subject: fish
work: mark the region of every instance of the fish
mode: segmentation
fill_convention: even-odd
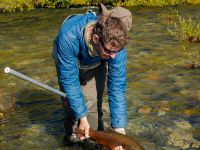
[[[90,128],[89,133],[90,138],[94,140],[100,144],[110,149],[111,150],[115,150],[115,147],[120,146],[122,146],[124,150],[145,150],[140,144],[140,143],[133,138],[123,134],[117,132],[113,130],[101,131],[99,131],[91,129]],[[83,130],[76,128],[75,131],[76,134],[84,135],[84,130]]]

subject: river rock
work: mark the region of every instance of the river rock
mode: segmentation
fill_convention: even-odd
[[[182,149],[195,148],[199,148],[200,146],[200,142],[194,139],[193,136],[192,132],[190,131],[194,128],[190,125],[190,123],[186,121],[180,121],[178,122],[174,122],[175,126],[171,127],[170,127],[167,129],[170,133],[168,137],[168,141],[167,141],[169,145],[174,145],[172,146],[180,147]]]
[[[3,118],[4,117],[3,113],[0,113],[0,118]]]
[[[138,112],[142,114],[149,114],[152,110],[152,108],[151,107],[147,105],[143,105],[143,106],[139,108]]]

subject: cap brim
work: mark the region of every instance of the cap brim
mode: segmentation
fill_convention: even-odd
[[[104,5],[101,3],[100,2],[99,9],[99,13],[106,14],[108,14],[108,9],[104,6],[106,5]]]

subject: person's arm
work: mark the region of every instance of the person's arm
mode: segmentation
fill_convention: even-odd
[[[75,35],[72,34],[72,32],[63,32],[62,29],[58,35],[56,42],[57,56],[58,77],[61,88],[66,94],[67,99],[69,102],[70,106],[74,112],[76,117],[80,119],[81,118],[85,117],[87,114],[87,110],[83,95],[82,93],[80,84],[79,79],[79,73],[77,61],[77,55],[79,48],[79,42]]]
[[[123,50],[117,53],[116,52],[116,57],[113,59],[109,59],[108,64],[108,95],[110,112],[111,120],[111,125],[114,129],[117,128],[125,128],[126,126],[127,119],[126,104],[126,51],[124,48]]]

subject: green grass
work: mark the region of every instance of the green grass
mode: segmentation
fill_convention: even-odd
[[[190,17],[190,16],[186,18],[185,18],[182,16],[178,14],[178,11],[176,17],[177,18],[174,22],[172,26],[173,27],[168,27],[168,30],[171,35],[176,37],[179,40],[183,41],[196,42],[200,42],[200,22],[197,22]]]
[[[185,17],[181,16],[177,10],[175,9],[170,8],[169,10],[165,10],[162,14],[158,15],[158,17],[161,23],[165,25],[167,25],[167,30],[169,31],[170,35],[174,37],[181,42],[188,41],[192,43],[199,43],[200,41],[200,22],[197,18],[197,20],[192,19],[191,16]],[[187,68],[192,69],[200,69],[200,50],[197,50],[198,52],[197,58],[193,60],[193,63],[189,64],[187,67]]]
[[[191,4],[196,5],[200,5],[200,0],[1,0],[0,5],[0,10],[4,12],[10,12],[14,11],[19,10],[21,11],[25,9],[27,10],[31,10],[38,7],[45,7],[50,8],[48,7],[55,8],[60,8],[67,7],[65,8],[72,7],[91,6],[96,6],[102,3],[115,6],[121,6],[130,7],[134,6],[136,7],[140,6],[145,7],[160,6],[179,5]]]
[[[170,8],[170,9],[164,11],[162,14],[158,15],[158,18],[161,24],[166,25],[167,25],[167,30],[169,31],[170,35],[182,42],[187,41],[191,42],[192,43],[198,43],[199,45],[200,39],[200,21],[197,19],[195,20],[190,17],[192,16],[185,17],[181,16],[177,10],[175,9]],[[198,52],[196,59],[194,59],[192,64],[187,65],[187,68],[192,69],[200,69],[200,50],[197,50]]]
[[[168,28],[167,28],[170,34],[180,41],[198,42],[200,42],[200,23],[197,18],[197,20],[192,19],[191,16],[185,17],[179,14],[179,12],[175,9],[170,8],[169,10],[165,10],[162,14],[158,15],[158,17],[161,23],[168,26]]]
[[[170,8],[168,9],[163,11],[163,13],[157,15],[158,17],[159,22],[164,25],[169,25],[174,23],[179,15],[177,10],[172,8]]]
[[[145,6],[143,7],[149,6],[147,7],[151,6],[149,7],[160,6],[178,5],[189,4],[198,5],[200,4],[200,0],[123,0],[123,2],[121,1],[116,2],[113,4],[120,6],[132,7],[133,6]]]

